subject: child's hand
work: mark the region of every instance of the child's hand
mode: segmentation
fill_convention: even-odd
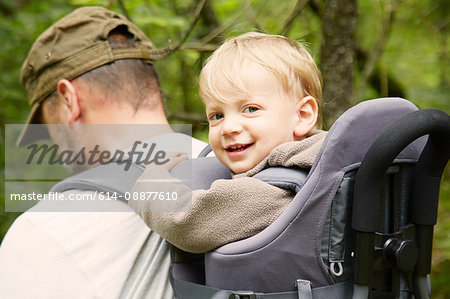
[[[170,160],[162,165],[162,166],[166,168],[169,171],[171,171],[173,167],[174,167],[179,163],[184,160],[187,160],[188,158],[186,154],[185,153],[177,152],[170,152],[166,153],[166,158]],[[151,167],[150,164],[145,168]]]

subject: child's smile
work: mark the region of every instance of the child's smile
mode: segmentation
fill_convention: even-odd
[[[227,152],[228,156],[230,159],[231,160],[235,160],[241,158],[243,158],[249,150],[253,143],[249,143],[251,144],[238,144],[232,145],[225,147],[225,149]]]
[[[229,153],[240,152],[244,151],[251,146],[253,145],[251,144],[233,144],[235,145],[230,145],[225,148],[225,150],[229,152]]]

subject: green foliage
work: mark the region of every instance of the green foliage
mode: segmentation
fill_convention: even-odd
[[[0,117],[2,124],[9,123],[20,123],[25,121],[28,113],[27,96],[20,83],[20,68],[25,57],[35,38],[56,20],[71,11],[72,7],[67,5],[65,1],[59,0],[53,1],[33,1],[23,7],[16,7],[12,6],[12,10],[11,14],[5,15],[0,18],[0,38],[4,41],[2,45],[2,52],[0,52],[0,68],[2,71],[0,74],[0,88],[2,91],[0,95]]]
[[[448,24],[449,7],[446,0],[412,0],[404,1],[388,0],[376,1],[360,0],[359,4],[356,44],[359,52],[356,72],[354,102],[381,96],[402,94],[421,108],[436,108],[450,113],[449,89]],[[184,36],[195,17],[194,13],[199,1],[191,0],[130,0],[126,1],[96,0],[40,0],[14,1],[0,0],[0,37],[3,42],[0,54],[0,117],[3,124],[24,122],[29,111],[26,94],[20,84],[20,67],[34,39],[50,25],[76,7],[88,5],[101,5],[126,15],[136,23],[150,38],[159,49],[171,44],[174,48]],[[155,63],[166,97],[166,107],[172,123],[186,122],[193,124],[193,135],[207,141],[207,124],[203,117],[203,108],[197,92],[198,87],[197,78],[202,65],[211,51],[198,48],[219,44],[225,39],[247,31],[262,30],[274,34],[280,33],[298,1],[234,0],[210,0],[208,14],[201,15],[183,45],[167,59]],[[433,298],[450,298],[450,219],[450,175],[448,169],[442,185],[438,225],[436,226],[432,281],[433,285]],[[290,29],[286,31],[289,38],[306,43],[319,64],[321,41],[321,1],[311,1],[294,20]],[[0,240],[18,213],[3,213],[4,199],[4,186],[2,183],[0,201]],[[366,82],[362,76],[364,68],[368,65],[367,58],[375,55],[378,48],[382,48],[374,64],[372,74]],[[4,134],[2,129],[1,165],[4,178]],[[390,17],[388,32],[382,35],[390,7],[394,8]],[[206,39],[219,25],[220,31]]]
[[[432,273],[431,277],[432,291],[432,298],[437,298],[441,299],[448,298],[450,294],[450,287],[449,283],[450,275],[449,271],[450,267],[450,189],[450,168],[448,165],[441,184],[440,196],[440,200],[438,212],[438,221],[435,227],[433,248]]]
[[[109,1],[105,0],[102,1],[98,0],[71,0],[70,3],[74,6],[105,6],[107,5]]]
[[[36,1],[26,2],[0,1],[0,8],[0,39],[4,41],[2,45],[2,50],[0,54],[0,90],[3,90],[0,94],[0,117],[2,125],[2,142],[0,151],[1,157],[1,173],[3,178],[5,177],[4,158],[4,124],[24,123],[29,112],[27,96],[21,85],[20,78],[20,71],[21,65],[25,57],[35,38],[56,20],[73,9],[66,1],[58,0],[52,1]],[[20,213],[4,213],[4,184],[2,183],[0,189],[0,240],[2,240],[4,235],[11,224]]]

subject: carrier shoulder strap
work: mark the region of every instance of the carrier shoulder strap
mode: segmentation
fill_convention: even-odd
[[[126,170],[122,164],[129,162],[129,160],[121,162],[113,162],[106,164],[101,164],[69,177],[59,182],[53,186],[50,192],[62,192],[75,189],[82,190],[116,193],[123,195],[131,190],[137,180],[145,168],[135,163],[126,163],[130,168]],[[213,150],[209,144],[200,152],[199,157],[205,157]],[[190,172],[190,168],[186,170]],[[124,197],[118,197],[122,199]]]
[[[309,170],[296,167],[286,167],[278,166],[276,167],[271,167],[267,168],[252,177],[255,178],[282,189],[291,190],[297,194],[305,182],[309,172]]]
[[[59,182],[53,186],[50,192],[62,192],[75,189],[92,191],[107,192],[113,193],[116,192],[122,195],[131,190],[139,176],[142,174],[144,168],[136,164],[132,163],[129,169],[125,170],[123,165],[115,162],[99,165],[69,177]]]
[[[139,177],[142,173],[144,168],[136,164],[132,164],[128,170],[125,170],[123,165],[113,162],[112,163],[96,166],[80,173],[76,174],[61,181],[54,185],[50,192],[62,192],[75,189],[93,191],[116,193],[122,195],[130,191]],[[304,183],[308,174],[307,170],[298,168],[270,167],[253,176],[255,178],[277,187],[298,192]],[[205,158],[210,160],[213,158]]]

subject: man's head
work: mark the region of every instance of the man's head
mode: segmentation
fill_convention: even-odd
[[[210,125],[209,139],[212,147],[219,160],[237,173],[244,172],[252,168],[269,154],[272,149],[285,142],[301,140],[315,128],[317,122],[321,97],[321,76],[310,55],[302,46],[283,37],[257,33],[248,33],[226,41],[210,58],[205,65],[200,76],[200,94],[204,102]]]
[[[28,93],[32,110],[27,123],[79,123],[83,124],[100,123],[134,123],[138,122],[151,123],[166,122],[161,100],[161,94],[158,77],[151,63],[153,60],[161,58],[168,54],[167,50],[157,50],[142,31],[124,17],[101,7],[84,7],[76,10],[54,24],[38,37],[22,67],[22,81]],[[34,140],[26,129],[19,140],[19,146]],[[149,119],[150,112],[156,116]]]

